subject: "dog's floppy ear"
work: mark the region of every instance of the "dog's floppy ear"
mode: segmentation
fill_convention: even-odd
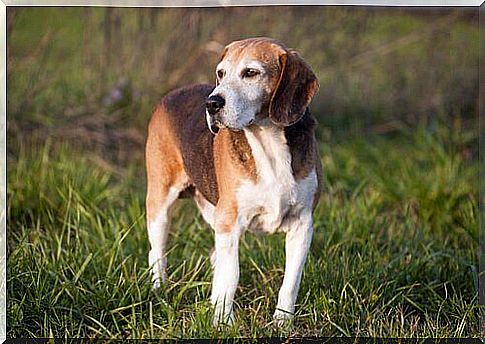
[[[281,70],[277,85],[271,97],[269,108],[269,117],[276,125],[287,126],[292,125],[302,117],[306,108],[319,88],[319,84],[317,78],[310,68],[297,53],[298,52],[289,49],[288,51],[283,51],[279,57],[279,61]]]

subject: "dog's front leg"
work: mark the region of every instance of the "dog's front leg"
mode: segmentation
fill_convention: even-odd
[[[286,258],[284,279],[279,294],[276,310],[273,316],[276,324],[281,326],[288,320],[292,318],[294,312],[296,299],[298,294],[302,273],[312,238],[313,230],[311,210],[300,216],[296,222],[289,230],[286,235]]]
[[[231,324],[235,321],[232,308],[235,292],[238,284],[239,276],[239,264],[238,251],[240,234],[240,230],[234,228],[230,231],[221,231],[216,225],[215,238],[215,262],[211,301],[215,308],[214,319],[214,325],[216,326],[220,323]]]

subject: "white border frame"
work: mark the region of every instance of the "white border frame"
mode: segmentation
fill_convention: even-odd
[[[0,188],[0,343],[6,340],[6,287],[6,199],[7,190],[6,173],[6,108],[7,104],[6,91],[7,69],[6,60],[6,31],[7,27],[6,20],[6,5],[0,1],[0,50],[0,62],[1,66],[0,75],[0,145],[1,152],[0,157],[0,174],[2,181]]]
[[[1,66],[0,75],[0,148],[0,176],[2,180],[0,187],[0,342],[3,343],[6,339],[6,250],[6,204],[7,182],[6,177],[7,173],[6,166],[6,113],[7,99],[6,94],[7,88],[6,81],[7,77],[6,40],[7,25],[6,20],[6,6],[80,6],[105,7],[109,6],[118,7],[213,7],[236,6],[265,6],[288,5],[339,5],[362,6],[383,6],[456,7],[478,7],[483,4],[483,0],[349,0],[113,0],[73,0],[68,3],[64,0],[0,0],[0,62]]]
[[[362,6],[417,6],[421,7],[440,6],[457,6],[462,7],[467,6],[476,7],[481,6],[484,0],[71,0],[67,2],[64,0],[1,0],[7,6],[94,6],[103,7],[107,6],[120,7],[208,7],[241,6],[265,6],[288,5],[339,5]]]

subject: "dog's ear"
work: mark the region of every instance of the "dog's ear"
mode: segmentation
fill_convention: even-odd
[[[280,69],[280,75],[275,89],[272,95],[269,106],[269,117],[275,124],[283,126],[288,126],[298,121],[303,115],[306,108],[319,88],[319,84],[315,75],[311,69],[295,51],[289,49],[281,53],[279,57]]]

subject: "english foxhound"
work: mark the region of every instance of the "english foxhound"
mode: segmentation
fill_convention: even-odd
[[[214,323],[232,323],[234,319],[232,307],[239,276],[238,247],[241,234],[247,230],[269,233],[286,232],[286,255],[285,272],[274,317],[276,324],[281,325],[293,315],[302,272],[313,233],[312,214],[319,198],[321,179],[321,165],[314,133],[316,122],[308,110],[308,106],[319,87],[318,80],[310,68],[295,51],[270,38],[252,38],[234,42],[226,46],[216,70],[216,86],[200,84],[184,87],[168,93],[154,110],[149,126],[146,147],[147,187],[146,210],[150,245],[149,260],[155,288],[165,281],[167,263],[166,252],[171,210],[178,197],[193,197],[203,217],[215,231],[215,249],[211,257],[214,270],[211,301],[215,308]]]

